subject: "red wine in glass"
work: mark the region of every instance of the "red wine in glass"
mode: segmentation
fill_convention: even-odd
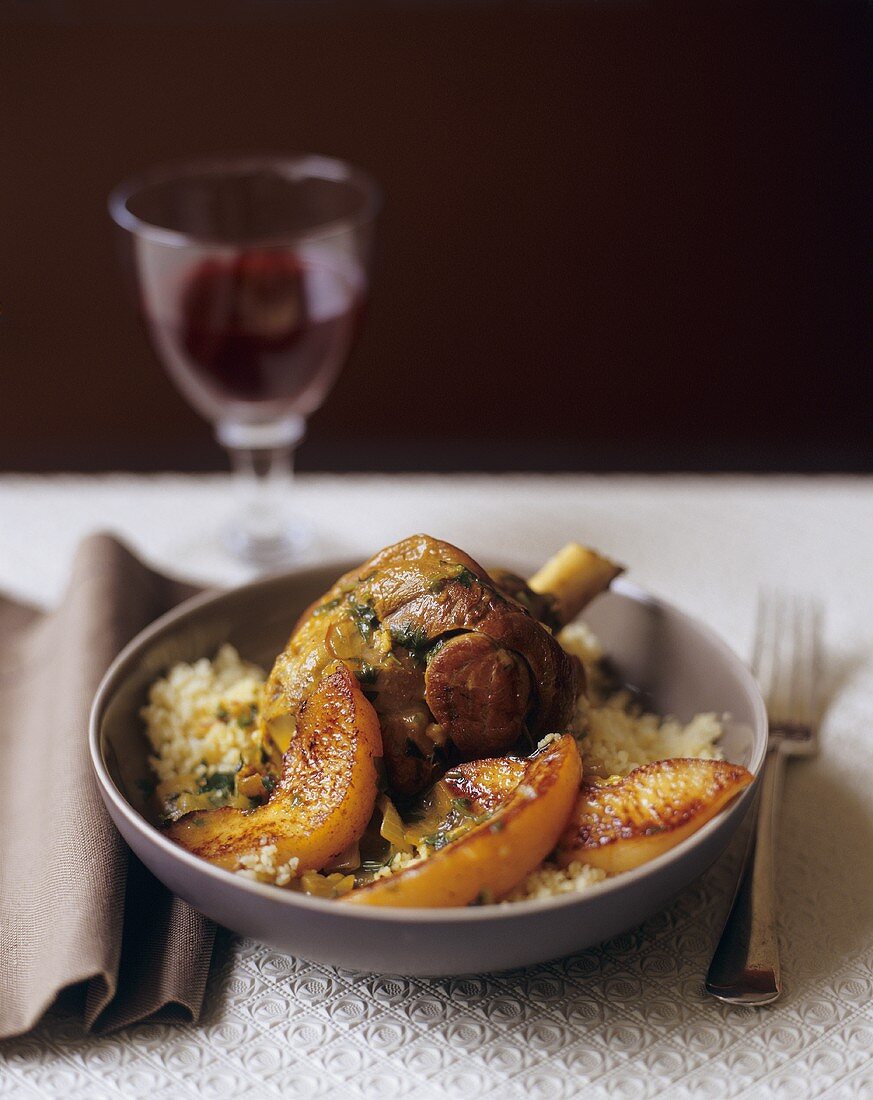
[[[142,309],[151,337],[168,368],[190,398],[209,418],[220,420],[232,408],[234,416],[253,422],[274,418],[278,414],[294,414],[305,417],[321,404],[345,361],[360,324],[364,294],[355,286],[353,274],[310,251],[305,257],[286,249],[251,249],[234,255],[204,259],[181,277],[175,297],[164,295]]]

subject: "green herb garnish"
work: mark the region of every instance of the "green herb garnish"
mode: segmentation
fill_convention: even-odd
[[[392,643],[408,650],[413,657],[419,660],[423,660],[431,641],[423,629],[413,624],[404,624],[397,627],[392,627],[391,632]]]
[[[456,582],[468,589],[478,582],[479,578],[468,568],[461,566],[458,572],[450,576],[440,576],[431,581],[428,587],[429,592],[433,594],[437,594],[443,590],[449,583]]]
[[[313,616],[320,616],[336,608],[342,601],[342,597],[339,596],[327,601],[316,608],[312,613]]]
[[[375,611],[369,604],[356,602],[350,594],[348,600],[349,608],[358,630],[364,640],[369,640],[374,631],[378,629],[380,624]]]
[[[200,781],[200,789],[205,792],[210,791],[232,793],[235,786],[235,772],[216,772]]]
[[[451,834],[446,832],[437,832],[421,838],[420,844],[436,851],[441,849],[451,842],[452,838]]]

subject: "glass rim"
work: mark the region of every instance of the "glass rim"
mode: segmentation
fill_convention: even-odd
[[[110,216],[117,225],[133,234],[170,246],[199,246],[204,248],[229,249],[239,248],[244,242],[190,233],[160,225],[141,218],[130,210],[128,202],[139,192],[151,186],[183,180],[188,177],[250,172],[265,169],[294,178],[302,176],[348,183],[358,187],[362,197],[360,209],[354,213],[326,221],[303,232],[278,232],[253,239],[250,243],[262,246],[278,246],[331,237],[374,221],[381,209],[383,198],[381,188],[368,173],[341,159],[316,154],[268,155],[217,156],[167,162],[127,177],[110,192],[107,205]]]

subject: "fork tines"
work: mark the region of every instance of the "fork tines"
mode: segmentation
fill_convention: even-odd
[[[822,608],[818,601],[808,596],[775,591],[762,591],[759,595],[752,663],[752,670],[759,684],[767,705],[771,736],[796,743],[799,750],[805,741],[811,751],[814,747],[816,723],[818,715],[818,693],[821,656]]]

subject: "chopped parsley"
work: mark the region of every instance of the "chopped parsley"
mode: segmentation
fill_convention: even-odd
[[[312,613],[313,616],[319,616],[325,614],[334,609],[342,602],[342,596],[338,596],[318,606]]]
[[[203,792],[210,791],[220,792],[229,794],[233,792],[235,785],[236,772],[216,772],[201,781],[200,787]]]
[[[409,651],[412,656],[422,661],[431,642],[423,628],[407,623],[391,628],[391,637],[393,643]]]
[[[449,583],[456,582],[468,589],[478,582],[479,578],[470,570],[464,566],[460,566],[458,572],[450,576],[441,576],[431,581],[428,587],[429,592],[433,594],[437,594],[443,590]]]
[[[356,602],[350,594],[348,601],[351,614],[362,637],[365,641],[370,639],[374,631],[378,629],[380,625],[378,617],[375,611],[369,604]]]
[[[425,846],[437,852],[451,842],[453,838],[451,832],[441,831],[437,832],[421,838],[420,844]]]
[[[370,685],[375,683],[378,676],[377,669],[366,661],[361,661],[360,665],[355,671],[356,677],[361,684],[366,685]]]

